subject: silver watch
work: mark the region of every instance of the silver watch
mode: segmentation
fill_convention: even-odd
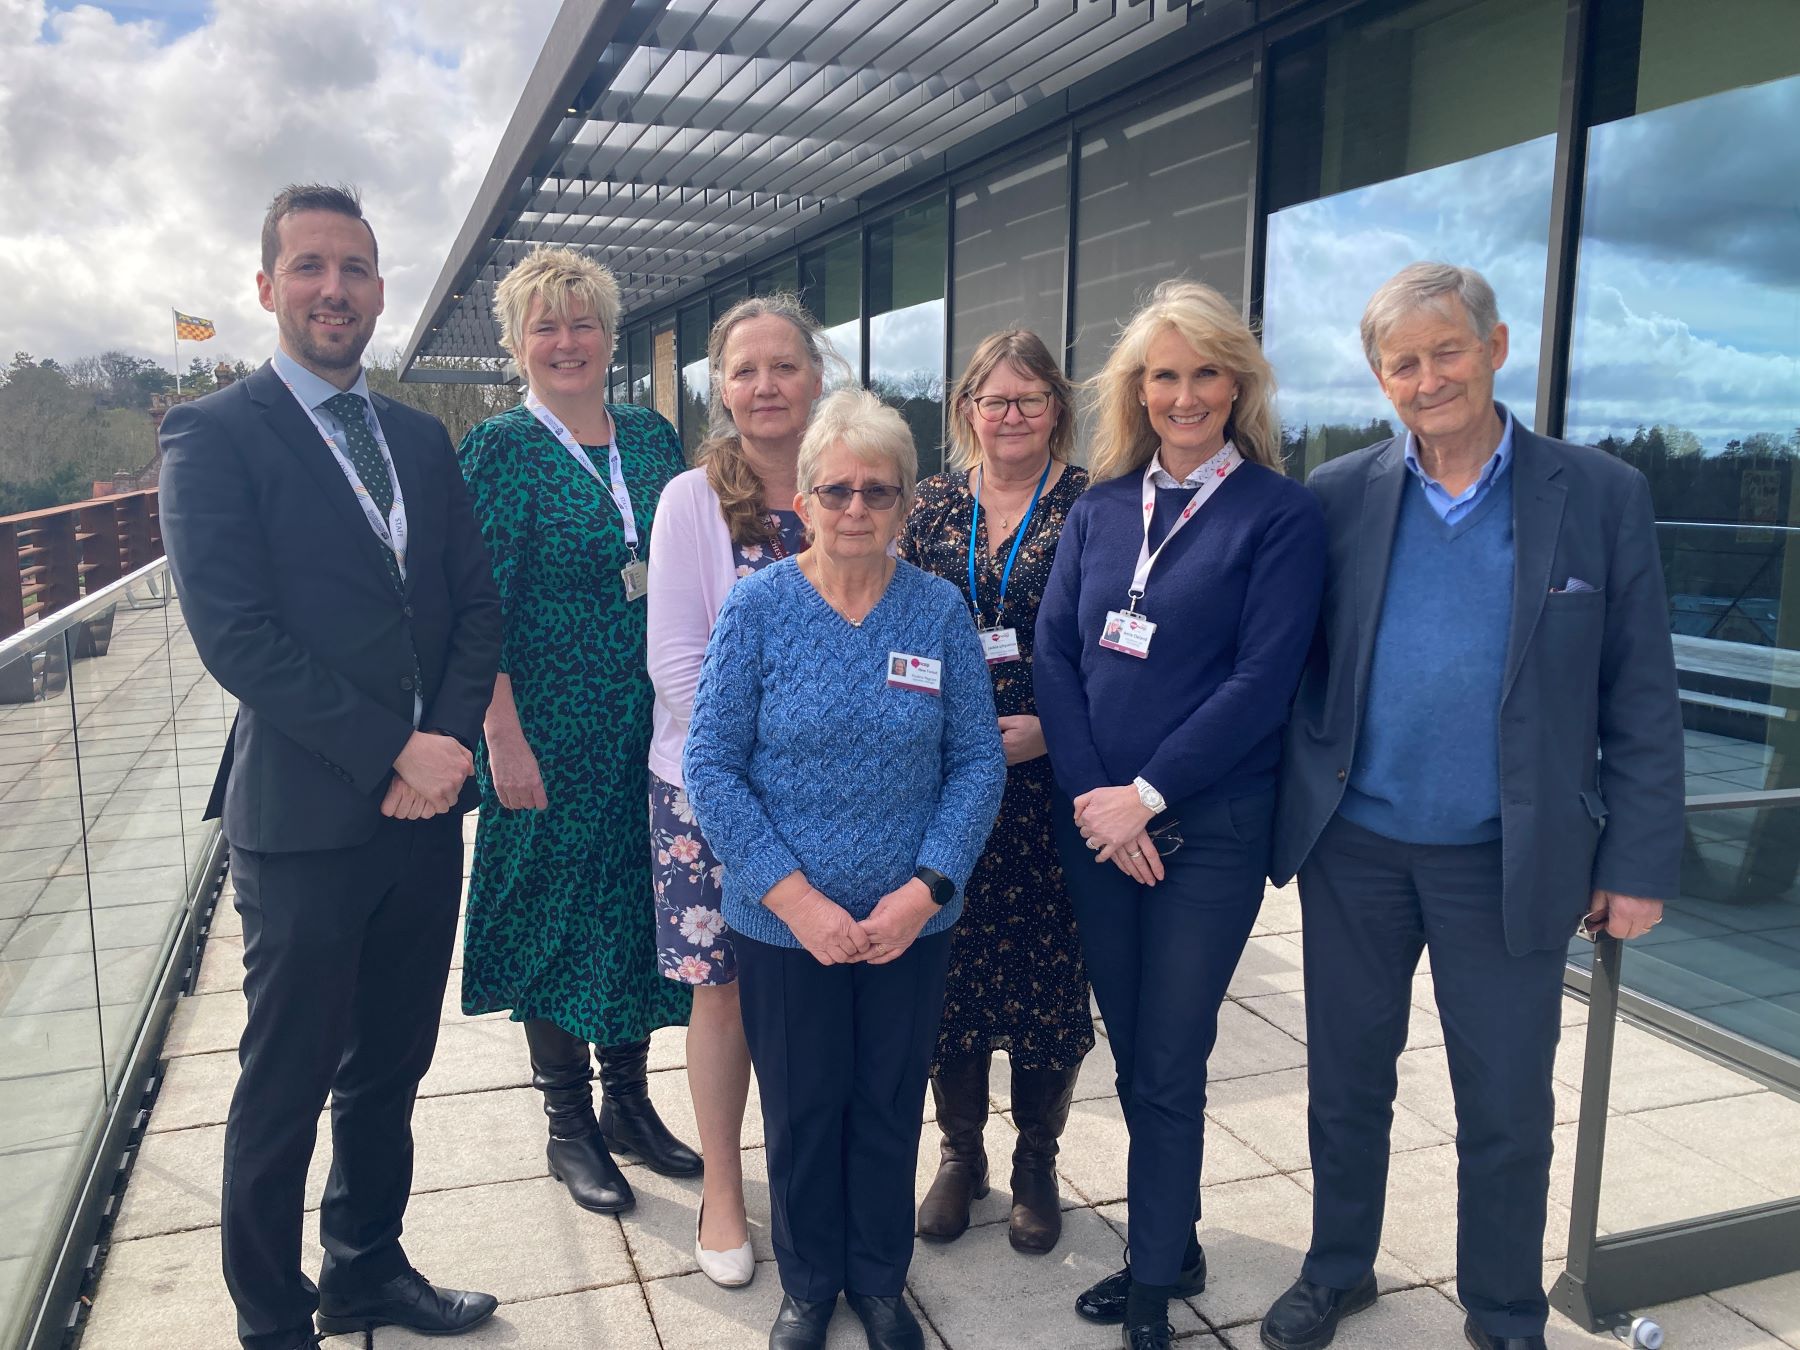
[[[1141,803],[1154,814],[1161,814],[1167,807],[1167,802],[1160,792],[1142,777],[1136,777],[1133,783]]]

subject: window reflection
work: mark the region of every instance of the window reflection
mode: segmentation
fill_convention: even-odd
[[[690,460],[707,434],[709,415],[709,374],[707,347],[710,329],[707,306],[703,303],[681,310],[678,325],[682,417],[680,425],[684,449]]]
[[[835,372],[828,360],[827,389],[860,381],[862,362],[861,342],[862,272],[860,235],[842,237],[804,255],[801,262],[802,302],[824,328],[825,335],[847,367]]]
[[[1038,332],[1054,352],[1059,351],[1064,320],[1064,289],[1066,258],[1068,154],[1060,148],[1009,165],[993,175],[958,186],[955,199],[954,300],[952,374],[960,374],[977,345],[990,334],[1018,326]]]
[[[919,454],[921,475],[935,471],[941,462],[945,327],[944,291],[947,244],[947,204],[942,197],[917,204],[871,226],[868,233],[869,281],[869,389],[900,410],[911,428]]]

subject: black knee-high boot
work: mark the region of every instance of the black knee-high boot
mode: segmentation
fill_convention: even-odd
[[[597,1047],[602,1097],[599,1126],[607,1148],[613,1152],[634,1155],[656,1172],[670,1176],[698,1175],[704,1169],[700,1155],[675,1137],[661,1120],[650,1099],[647,1076],[648,1038],[639,1042]]]
[[[578,1206],[601,1213],[617,1213],[630,1209],[636,1202],[630,1186],[603,1144],[592,1104],[592,1069],[588,1043],[546,1019],[527,1019],[524,1025],[535,1087],[542,1093],[549,1124],[547,1158],[551,1175],[564,1183]]]

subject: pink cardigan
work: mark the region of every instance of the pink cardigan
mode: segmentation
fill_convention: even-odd
[[[681,760],[702,662],[720,608],[737,579],[735,556],[718,497],[708,483],[704,469],[695,468],[676,476],[663,491],[656,506],[649,547],[649,583],[647,599],[647,667],[656,693],[648,768],[667,783],[682,786]]]

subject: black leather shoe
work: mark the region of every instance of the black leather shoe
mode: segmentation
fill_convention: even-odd
[[[414,1270],[381,1284],[361,1298],[339,1302],[327,1291],[321,1290],[316,1325],[321,1336],[371,1330],[383,1326],[399,1326],[426,1336],[451,1335],[466,1331],[492,1316],[499,1303],[493,1295],[435,1287]]]
[[[923,1350],[924,1342],[922,1328],[902,1296],[874,1296],[846,1293],[846,1300],[864,1326],[869,1350]]]
[[[1154,1324],[1123,1328],[1122,1343],[1124,1350],[1171,1350],[1173,1335],[1171,1326],[1166,1320]]]
[[[1466,1316],[1464,1328],[1465,1339],[1474,1350],[1546,1350],[1546,1341],[1542,1335],[1522,1337],[1495,1337],[1479,1327],[1471,1316]]]
[[[643,1041],[597,1048],[602,1101],[597,1124],[611,1153],[635,1156],[658,1174],[676,1177],[698,1175],[704,1170],[701,1156],[673,1135],[659,1116],[650,1098],[647,1076],[648,1038]]]
[[[826,1343],[828,1330],[837,1302],[836,1297],[820,1300],[802,1300],[785,1293],[770,1333],[768,1344],[769,1350],[822,1350]]]
[[[1374,1304],[1377,1297],[1376,1282],[1372,1272],[1350,1290],[1339,1290],[1312,1283],[1304,1278],[1297,1280],[1271,1307],[1260,1324],[1261,1343],[1270,1350],[1320,1350],[1334,1339],[1339,1321]]]
[[[1083,1319],[1102,1324],[1123,1323],[1131,1281],[1129,1265],[1102,1279],[1076,1297],[1076,1311]],[[1202,1250],[1196,1263],[1182,1270],[1173,1289],[1174,1297],[1192,1297],[1204,1292],[1207,1280],[1206,1258]]]

